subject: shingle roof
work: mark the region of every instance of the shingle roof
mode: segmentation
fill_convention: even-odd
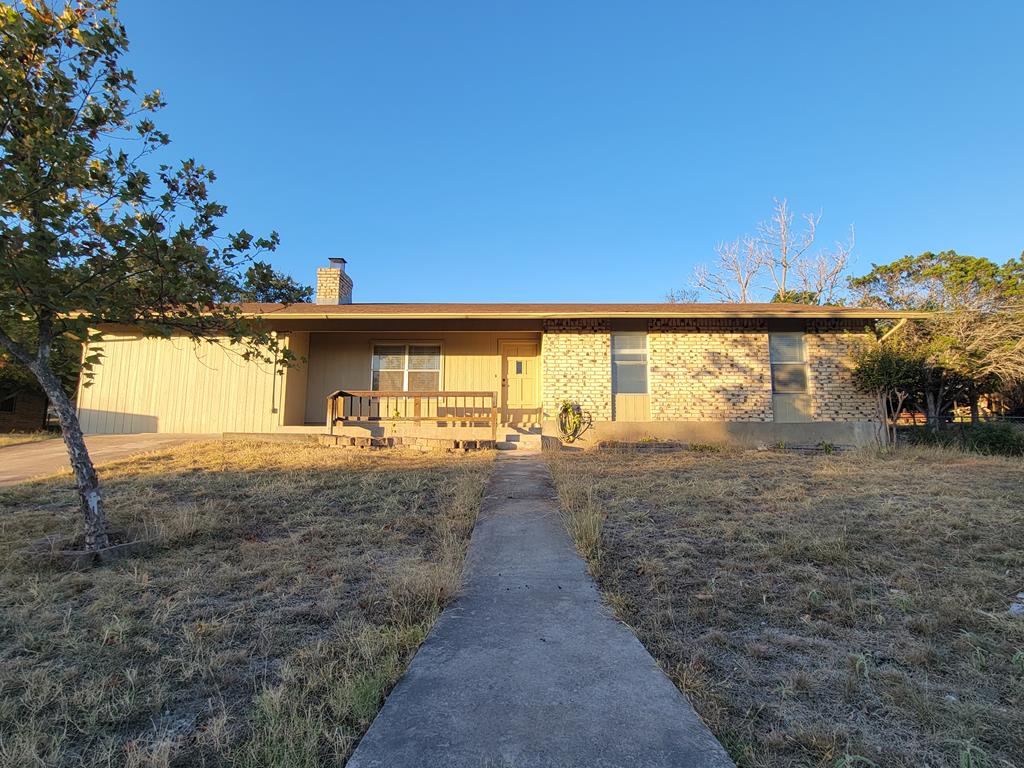
[[[559,318],[662,318],[666,317],[771,318],[844,318],[875,319],[920,316],[924,313],[853,307],[815,306],[799,304],[754,303],[736,304],[696,303],[689,304],[664,302],[659,303],[359,303],[334,305],[322,304],[269,304],[249,303],[240,305],[243,313],[265,317],[363,319],[438,318],[468,319],[481,318],[515,318],[536,319]]]

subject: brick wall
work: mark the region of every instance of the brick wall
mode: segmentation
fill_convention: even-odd
[[[767,322],[753,319],[702,319],[668,318],[648,321],[648,385],[651,421],[736,422],[773,422],[772,394]],[[606,320],[548,320],[544,327],[542,354],[543,403],[545,418],[554,418],[563,399],[578,400],[597,422],[612,419],[610,322]],[[855,389],[852,376],[852,352],[865,336],[865,321],[813,321],[807,325],[806,344],[813,421],[869,421],[874,419],[874,407],[869,397]]]
[[[545,322],[542,349],[543,410],[546,418],[555,418],[563,400],[567,399],[579,402],[595,421],[610,421],[612,416],[610,324],[605,320],[575,319],[571,320],[551,320]]]
[[[43,428],[44,424],[47,401],[44,395],[32,392],[19,392],[15,397],[14,413],[0,412],[0,433],[37,431]]]
[[[865,328],[865,321],[822,320],[808,322],[805,339],[810,378],[809,387],[811,398],[813,421],[870,421],[876,419],[876,410],[870,396],[860,391],[854,386],[852,356],[857,347],[871,336]]]
[[[317,281],[315,298],[317,304],[352,304],[353,281],[342,269],[333,267],[317,268]]]
[[[772,399],[767,328],[763,321],[714,319],[671,319],[650,320],[648,334],[649,380],[651,419],[655,421],[772,421]]]

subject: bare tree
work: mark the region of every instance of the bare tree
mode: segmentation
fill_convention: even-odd
[[[837,242],[833,251],[823,251],[810,258],[805,258],[796,263],[796,272],[800,281],[800,293],[805,296],[813,296],[818,303],[827,305],[835,303],[838,299],[844,283],[843,274],[848,266],[855,243],[855,230],[851,224],[849,239],[845,242]]]
[[[759,242],[755,237],[745,236],[741,239],[720,243],[716,248],[717,262],[714,268],[709,268],[705,265],[698,265],[694,273],[693,284],[696,289],[721,301],[731,303],[748,303],[756,287],[756,282],[764,266],[764,256]]]
[[[933,327],[932,344],[939,364],[962,377],[966,383],[967,396],[970,404],[972,424],[979,421],[979,398],[986,392],[990,392],[999,387],[1009,388],[1024,381],[1024,303],[1019,301],[1008,303],[996,309],[981,310],[964,308],[937,316],[930,322]]]
[[[788,201],[784,198],[780,200],[775,198],[772,217],[758,226],[758,238],[765,267],[775,285],[775,295],[779,300],[786,301],[790,296],[789,276],[800,269],[806,255],[814,243],[821,214],[805,214],[801,216],[806,225],[803,231],[794,230],[794,217],[788,206]]]
[[[720,243],[716,248],[717,259],[710,265],[697,265],[691,285],[699,294],[719,301],[738,303],[764,300],[766,291],[772,301],[833,304],[840,299],[845,271],[850,262],[855,240],[852,225],[848,241],[836,243],[835,249],[813,252],[821,214],[805,213],[799,217],[802,225],[798,226],[786,199],[775,198],[771,217],[758,225],[756,236],[746,235],[734,241]],[[668,300],[673,300],[680,293],[671,293]]]
[[[691,288],[684,288],[682,289],[675,289],[671,290],[667,293],[665,298],[668,303],[699,303],[700,299],[700,293],[697,289]]]

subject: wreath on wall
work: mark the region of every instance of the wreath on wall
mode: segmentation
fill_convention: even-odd
[[[590,414],[584,410],[579,403],[569,400],[563,400],[560,406],[557,419],[558,427],[562,440],[567,443],[573,443],[592,426],[592,419]]]

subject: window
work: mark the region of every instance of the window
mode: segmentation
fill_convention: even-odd
[[[804,351],[803,333],[771,333],[770,338],[770,352],[773,392],[777,394],[801,394],[807,392],[807,370]]]
[[[440,391],[441,345],[387,344],[379,344],[373,346],[371,390],[380,391]]]
[[[0,397],[0,413],[14,413],[16,409],[16,395],[11,395],[6,397]]]
[[[802,422],[810,420],[810,403],[808,394],[808,371],[805,351],[804,334],[800,332],[769,333],[769,346],[772,382],[774,418],[779,422]]]
[[[618,332],[611,335],[612,359],[612,385],[614,394],[648,394],[647,374],[647,340],[645,332]]]

